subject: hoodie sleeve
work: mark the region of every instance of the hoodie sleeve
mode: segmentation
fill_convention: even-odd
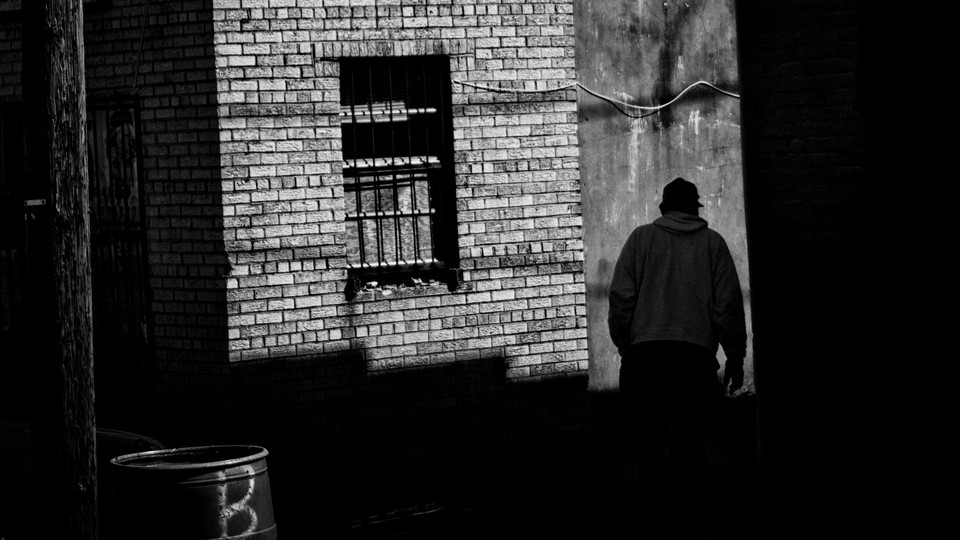
[[[716,258],[716,264],[714,278],[714,321],[718,333],[719,341],[728,359],[743,359],[746,354],[746,332],[742,290],[734,262],[725,241],[721,238]]]
[[[608,298],[609,302],[608,321],[609,332],[613,342],[622,356],[626,348],[630,346],[630,330],[640,284],[637,281],[637,266],[635,244],[636,230],[628,238],[624,245],[614,268]]]

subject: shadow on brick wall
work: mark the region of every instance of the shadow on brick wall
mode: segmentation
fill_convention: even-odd
[[[230,377],[234,405],[228,415],[231,424],[223,440],[239,440],[265,446],[272,452],[269,460],[278,524],[287,533],[322,531],[337,534],[405,508],[449,509],[466,504],[464,494],[477,492],[477,486],[499,479],[530,477],[548,473],[576,453],[562,442],[590,427],[585,375],[534,382],[508,381],[505,360],[499,357],[384,372],[368,372],[361,350],[340,354],[233,365]]]
[[[212,0],[205,0],[185,6],[178,3],[146,3],[124,0],[88,14],[86,34],[88,93],[91,97],[133,94],[139,104],[142,196],[146,246],[148,326],[145,348],[111,347],[112,338],[94,330],[98,424],[164,437],[188,428],[203,432],[217,429],[226,399],[223,381],[227,371],[227,311],[226,278],[230,268],[224,244],[219,125]],[[136,40],[119,42],[114,26],[123,22],[135,29]],[[125,302],[122,298],[107,298],[107,302]],[[115,66],[117,57],[125,61]]]

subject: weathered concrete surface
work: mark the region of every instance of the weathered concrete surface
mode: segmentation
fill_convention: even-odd
[[[726,239],[735,259],[746,302],[748,333],[751,329],[749,305],[749,282],[743,194],[739,100],[699,85],[689,91],[672,106],[642,118],[627,117],[610,104],[582,91],[579,99],[581,163],[591,390],[616,389],[620,361],[607,333],[607,295],[612,269],[624,240],[633,228],[658,218],[661,187],[679,175],[698,185],[704,207],[700,215]],[[628,103],[649,106],[667,103],[691,84],[703,80],[732,93],[739,93],[734,1],[584,0],[577,5],[576,22],[578,81],[590,89]],[[748,335],[745,392],[753,392],[752,333]],[[630,108],[630,115],[639,116],[649,112]]]

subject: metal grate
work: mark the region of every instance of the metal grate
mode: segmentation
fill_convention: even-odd
[[[347,264],[354,273],[383,273],[391,271],[445,268],[455,264],[456,248],[451,242],[455,235],[452,181],[452,150],[450,145],[449,80],[449,61],[444,57],[385,58],[347,59],[341,61],[341,103],[340,116],[343,139],[343,167],[346,214]]]
[[[135,101],[129,100],[97,101],[89,103],[87,117],[88,163],[90,174],[91,257],[93,285],[94,331],[98,351],[113,350],[131,351],[146,348],[149,342],[146,264],[143,201],[140,161],[139,111]]]

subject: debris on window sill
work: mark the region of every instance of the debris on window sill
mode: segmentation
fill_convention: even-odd
[[[443,272],[447,275],[433,278],[408,277],[397,283],[382,283],[374,278],[367,281],[357,276],[348,277],[347,284],[344,292],[347,300],[358,300],[362,301],[403,298],[411,296],[420,296],[424,294],[440,294],[444,289],[449,292],[462,292],[471,288],[463,283],[463,274],[458,268]],[[441,277],[448,277],[442,280]]]

